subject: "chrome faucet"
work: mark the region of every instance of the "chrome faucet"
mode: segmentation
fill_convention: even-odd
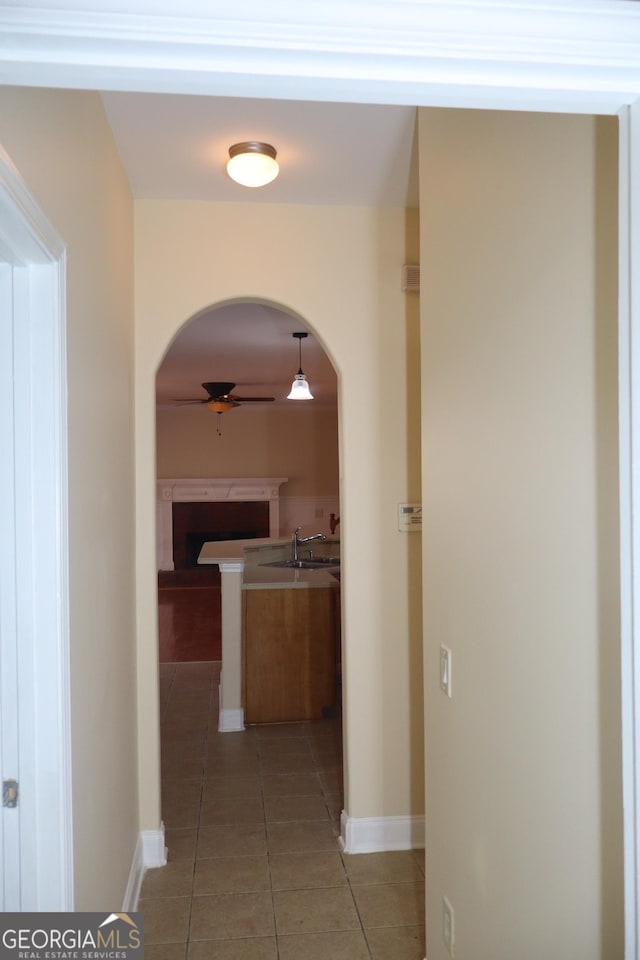
[[[296,562],[299,558],[299,545],[314,541],[325,541],[326,537],[324,534],[320,533],[310,536],[302,538],[299,535],[301,527],[297,527],[292,536],[292,560]]]

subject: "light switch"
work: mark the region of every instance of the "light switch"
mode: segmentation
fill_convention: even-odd
[[[451,650],[443,645],[441,645],[439,662],[440,668],[440,688],[450,699],[452,696],[452,661]]]

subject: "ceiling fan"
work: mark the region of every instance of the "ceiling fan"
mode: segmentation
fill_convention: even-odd
[[[173,402],[180,404],[206,404],[211,411],[218,413],[223,413],[244,403],[253,402],[267,402],[274,401],[275,397],[244,397],[231,393],[237,384],[230,382],[206,382],[201,385],[209,395],[205,398],[199,398],[179,399]]]

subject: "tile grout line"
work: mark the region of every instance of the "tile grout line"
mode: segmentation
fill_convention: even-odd
[[[347,876],[347,881],[358,919],[369,957],[372,958],[371,949],[368,936],[353,889],[350,877],[345,865],[345,872]],[[342,853],[340,857],[344,857]],[[344,858],[343,863],[344,865]]]
[[[259,738],[256,736],[256,747],[258,762],[260,793],[261,798],[264,823],[265,849],[268,873],[274,935],[274,940],[276,955],[276,960],[280,959],[280,949],[279,936],[277,924],[271,865],[271,853],[269,849],[269,845],[265,803],[264,786],[263,780],[264,774],[262,763],[262,757],[259,745]]]
[[[371,960],[372,956],[369,941],[352,885],[351,878],[347,869],[343,852],[340,850],[340,857],[343,869],[344,870],[349,891],[354,907],[367,952],[368,956]],[[331,809],[328,799],[328,790],[320,777],[320,779],[327,810],[332,823],[331,814]],[[340,765],[342,767],[343,760]]]
[[[185,960],[189,958],[191,942],[191,928],[195,891],[195,880],[198,857],[198,845],[199,841],[206,766],[209,758],[209,752],[212,702],[214,698],[215,671],[212,662],[209,683],[209,692],[208,711],[205,742],[205,754],[201,774],[200,792],[197,821],[196,825],[194,855],[190,900],[187,927],[187,937],[185,947]]]

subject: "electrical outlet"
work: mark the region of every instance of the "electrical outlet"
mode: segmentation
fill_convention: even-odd
[[[322,508],[316,508],[315,511],[315,519],[323,519],[324,517],[324,509]]]
[[[451,958],[455,957],[454,917],[454,911],[452,906],[446,896],[442,897],[442,934],[444,943]]]
[[[440,688],[450,699],[452,696],[452,657],[451,650],[441,644],[439,656],[439,680]]]

